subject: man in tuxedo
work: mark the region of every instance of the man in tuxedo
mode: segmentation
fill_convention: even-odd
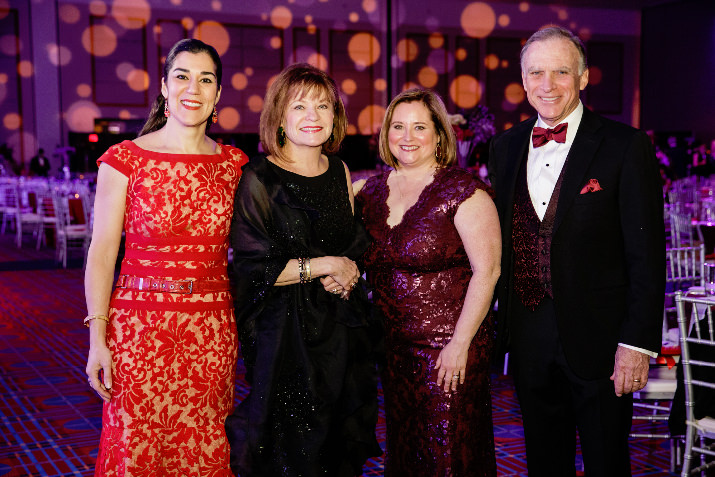
[[[632,392],[642,389],[648,380],[649,359],[660,351],[665,269],[662,192],[656,156],[646,133],[599,116],[584,107],[578,96],[588,83],[587,60],[582,42],[569,31],[556,26],[537,31],[524,45],[521,55],[522,80],[528,99],[538,114],[494,138],[490,146],[490,177],[501,222],[503,242],[502,278],[498,287],[499,328],[502,338],[507,335],[514,380],[523,415],[529,477],[575,476],[576,428],[579,434],[586,476],[630,476],[628,442],[632,413]]]

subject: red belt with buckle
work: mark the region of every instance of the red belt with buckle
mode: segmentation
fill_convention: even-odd
[[[174,293],[181,294],[204,293],[225,291],[229,290],[229,284],[228,280],[168,280],[157,278],[151,278],[126,275],[119,275],[116,285],[117,288],[144,291]]]

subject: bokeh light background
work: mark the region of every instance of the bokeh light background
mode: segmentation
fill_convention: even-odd
[[[624,69],[623,64],[638,65],[638,12],[567,8],[533,4],[527,1],[509,3],[449,0],[0,0],[0,142],[13,148],[15,160],[27,163],[38,147],[50,148],[66,144],[71,133],[95,133],[97,118],[142,121],[159,90],[162,63],[170,47],[180,38],[195,37],[214,45],[223,59],[224,75],[218,123],[211,128],[213,133],[256,133],[266,87],[284,66],[302,60],[324,69],[335,79],[347,107],[350,135],[370,135],[378,131],[388,100],[401,90],[417,84],[440,92],[450,112],[483,104],[496,116],[497,130],[503,130],[532,115],[520,82],[519,49],[530,33],[548,23],[561,24],[580,34],[587,42],[591,63],[591,83],[583,99],[592,109],[626,122],[637,121],[637,68]],[[55,14],[39,23],[37,12],[50,8]]]

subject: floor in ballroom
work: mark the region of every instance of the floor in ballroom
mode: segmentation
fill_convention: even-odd
[[[0,477],[21,476],[92,476],[101,424],[101,401],[87,385],[84,371],[88,347],[87,329],[81,324],[86,312],[84,300],[82,260],[75,256],[64,270],[54,260],[54,250],[46,248],[36,251],[34,238],[26,234],[20,250],[13,242],[13,234],[0,235],[0,379]],[[496,452],[499,476],[526,476],[523,435],[519,410],[511,380],[494,367],[492,383]],[[669,476],[670,443],[663,440],[634,440],[631,444],[633,476]],[[382,476],[382,458],[377,458],[366,463],[364,476]],[[381,401],[378,435],[384,445],[385,428]],[[238,400],[247,393],[245,383],[238,379],[236,396]],[[664,431],[647,423],[648,432]]]

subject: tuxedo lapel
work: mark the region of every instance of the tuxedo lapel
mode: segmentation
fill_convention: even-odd
[[[567,164],[560,192],[553,229],[554,234],[558,228],[564,216],[586,181],[586,174],[595,156],[602,137],[598,132],[602,124],[598,116],[584,107],[582,119],[567,158]]]
[[[528,143],[530,139],[530,135],[537,118],[535,117],[527,121],[516,126],[509,140],[505,157],[508,162],[505,166],[504,170],[505,176],[505,183],[502,190],[509,191],[510,194],[508,199],[507,210],[513,210],[513,205],[514,193],[519,170],[528,157]],[[506,219],[511,220],[511,215]]]

